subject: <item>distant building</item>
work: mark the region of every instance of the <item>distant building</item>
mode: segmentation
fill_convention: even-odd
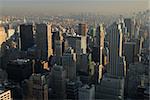
[[[78,100],[78,86],[77,82],[74,82],[70,81],[68,82],[67,83],[66,89],[67,99],[69,99]]]
[[[65,78],[66,76],[66,72],[64,68],[62,67],[64,66],[54,65],[52,69],[52,88],[53,94],[55,99],[62,99],[66,98],[66,82]]]
[[[8,29],[7,35],[7,39],[9,39],[14,35],[15,31],[15,29]]]
[[[124,98],[124,79],[114,78],[108,77],[104,77],[101,82],[101,84],[96,85],[96,99],[104,99],[119,100],[123,100]]]
[[[61,59],[63,52],[63,37],[61,31],[56,31],[58,32],[53,32],[53,36],[54,40],[53,39],[54,49],[54,56],[56,56],[57,61],[56,62],[57,64],[61,64]]]
[[[83,87],[79,88],[79,95],[78,99],[81,100],[94,100],[95,98],[95,86],[94,85],[88,86],[90,85],[84,85]]]
[[[6,71],[8,74],[8,79],[18,82],[20,82],[24,80],[25,79],[27,79],[31,76],[32,72],[32,62],[28,59],[19,59],[10,61],[9,62],[7,65]]]
[[[78,31],[79,35],[84,36],[88,35],[87,34],[87,24],[83,23],[80,23],[78,27]]]
[[[5,31],[4,27],[0,27],[0,58],[2,55],[1,47],[2,43],[6,41],[7,35],[5,32]]]
[[[134,25],[133,27],[134,24],[131,18],[125,18],[124,21],[125,25],[127,28],[127,33],[128,33],[130,38],[132,38],[134,34]]]
[[[33,34],[33,26],[31,25],[22,24],[21,26],[20,24],[20,34],[21,46],[21,50],[26,51],[28,51],[26,50],[34,45]]]
[[[116,23],[113,23],[110,27],[110,31],[109,35],[110,33],[109,40],[109,44],[110,54],[109,58],[110,64],[108,71],[108,72],[111,76],[118,77],[122,77],[123,75],[123,73],[122,73],[124,69],[124,67],[119,66],[119,60],[121,56],[122,58],[122,34],[121,25]]]
[[[134,63],[134,58],[135,54],[134,56],[135,52],[135,47],[136,43],[132,42],[125,42],[123,47],[124,49],[124,56],[126,57],[127,65],[132,64],[130,63]]]
[[[38,74],[34,74],[30,77],[29,82],[30,82],[29,87],[30,92],[28,93],[31,93],[31,98],[34,100],[48,100],[48,86],[47,82],[48,78],[47,80],[46,75]]]
[[[64,41],[68,43],[68,47],[72,47],[75,51],[75,53],[79,54],[83,53],[86,54],[87,45],[86,41],[86,37],[85,36],[81,36],[75,35],[77,36],[68,36],[66,37],[66,41]]]
[[[51,55],[53,54],[52,45],[52,37],[51,28],[51,24],[37,24],[36,27],[36,38],[37,48],[38,58],[40,58],[42,60],[48,60]]]
[[[74,53],[74,50],[70,47],[71,48],[67,48],[69,49],[65,51],[62,57],[62,66],[65,68],[66,72],[67,75],[66,75],[68,79],[72,80],[76,79],[76,61],[77,57],[76,59],[76,53]]]

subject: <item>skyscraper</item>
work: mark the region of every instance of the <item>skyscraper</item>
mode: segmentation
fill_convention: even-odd
[[[124,58],[122,56],[122,31],[120,22],[119,24],[115,22],[108,28],[110,29],[109,34],[109,50],[110,50],[109,54],[109,58],[110,62],[107,71],[108,71],[103,77],[100,85],[97,85],[96,92],[96,99],[112,99],[114,100],[119,99],[123,99],[124,97],[124,67]]]
[[[133,27],[134,29],[133,24],[134,24],[131,18],[126,18],[124,19],[125,25],[127,28],[127,33],[128,33],[130,38],[134,37],[133,36],[133,32],[134,34]]]
[[[69,47],[72,47],[75,51],[75,53],[80,54],[82,53],[86,54],[87,45],[86,40],[86,36],[67,36],[66,39],[65,43],[66,42],[67,42]]]
[[[40,74],[34,74],[30,77],[29,81],[30,85],[29,83],[29,91],[30,89],[29,93],[31,93],[30,96],[31,94],[31,98],[29,97],[30,100],[32,98],[34,100],[48,100],[48,86],[47,82],[46,75],[42,74],[44,75]]]
[[[56,98],[59,99],[64,99],[66,94],[65,95],[66,87],[66,81],[65,83],[66,72],[64,68],[62,67],[64,66],[54,65],[52,69],[52,88],[53,94],[55,98],[56,100]]]
[[[2,56],[1,47],[2,43],[6,41],[7,35],[5,32],[5,31],[4,27],[0,27],[0,58]]]
[[[71,48],[67,48],[69,49],[65,51],[62,57],[62,66],[65,68],[67,75],[66,75],[68,79],[72,80],[76,78],[76,53],[74,53],[74,50],[70,47]]]
[[[21,46],[21,50],[25,51],[29,48],[33,46],[34,42],[33,37],[33,29],[32,25],[29,25],[23,24],[21,25],[20,26],[20,34]]]
[[[113,76],[117,77],[121,75],[123,73],[120,73],[122,69],[120,68],[119,63],[119,57],[122,57],[122,32],[120,24],[114,23],[110,26],[109,41],[110,57],[109,62],[110,60],[109,73],[112,77]]]
[[[51,24],[47,24],[41,23],[43,24],[37,24],[36,27],[36,38],[37,46],[38,58],[42,59],[43,60],[48,60],[51,55],[53,54],[52,45],[52,37],[51,28]]]
[[[86,36],[87,34],[87,24],[84,23],[80,23],[78,29],[78,31],[79,35]]]

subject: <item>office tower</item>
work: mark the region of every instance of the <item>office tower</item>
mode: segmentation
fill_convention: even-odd
[[[11,91],[9,90],[5,90],[1,89],[1,86],[0,89],[0,100],[12,100],[11,93]]]
[[[84,36],[88,35],[87,34],[87,24],[83,23],[80,23],[78,29],[78,31],[79,35]]]
[[[110,51],[109,56],[110,54],[109,58],[110,62],[108,67],[107,72],[103,77],[101,81],[101,84],[98,84],[96,87],[96,99],[110,99],[114,100],[119,99],[123,99],[124,97],[124,76],[126,75],[125,72],[125,60],[123,56],[122,58],[122,33],[121,24],[119,24],[115,22],[109,27],[110,31],[109,36],[109,46]]]
[[[52,88],[53,94],[56,100],[57,99],[64,99],[66,96],[66,92],[65,94],[66,90],[66,80],[65,82],[66,73],[65,69],[62,67],[64,66],[54,65],[52,69]]]
[[[32,98],[34,100],[48,100],[48,86],[47,82],[46,75],[42,74],[32,74],[32,75],[29,80],[30,84],[29,82],[29,91],[30,89],[29,93],[31,93],[31,98],[29,97],[31,99]]]
[[[96,42],[95,46],[97,47],[102,46],[100,47],[104,47],[104,40],[105,36],[104,31],[104,26],[105,25],[101,24],[97,26],[99,27],[96,28]]]
[[[130,38],[132,38],[134,33],[134,24],[131,18],[125,18],[124,21],[125,25],[127,28],[127,33],[128,33]]]
[[[104,61],[103,56],[104,54],[103,53],[105,49],[104,48],[104,40],[105,36],[104,32],[105,32],[103,24],[102,24],[98,25],[98,26],[96,30],[96,35],[94,41],[94,45],[92,49],[92,57],[95,62],[99,62],[101,65],[105,62],[102,61]],[[97,56],[98,55],[100,56]]]
[[[14,35],[15,31],[15,29],[10,29],[12,28],[8,29],[7,35],[7,39],[9,39]]]
[[[56,64],[60,64],[59,65],[62,63],[61,60],[62,54],[63,50],[62,52],[63,46],[63,39],[62,32],[60,31],[55,31],[57,32],[53,32],[53,36],[54,40],[53,42],[54,46],[54,56],[55,56],[57,60],[56,59]]]
[[[54,55],[58,56],[62,56],[62,45],[63,39],[62,32],[60,31],[55,31],[57,32],[53,32],[54,40]]]
[[[135,52],[135,47],[136,43],[134,42],[125,42],[123,47],[124,49],[124,56],[126,57],[127,65],[132,64],[130,63],[134,63],[134,58],[135,54],[134,56]]]
[[[64,42],[67,42],[68,46],[68,47],[72,47],[75,51],[75,53],[79,54],[83,53],[86,54],[87,45],[86,41],[86,37],[84,36],[79,36],[75,35],[77,36],[68,36],[64,39],[67,40]]]
[[[75,81],[76,82],[70,81],[68,82],[67,83],[66,89],[67,99],[77,100],[78,98],[78,83]]]
[[[33,29],[32,25],[29,25],[24,24],[20,25],[20,34],[21,46],[21,50],[26,51],[28,51],[26,50],[34,45],[33,34]]]
[[[36,27],[36,36],[37,48],[38,58],[40,58],[42,60],[48,60],[51,55],[53,54],[52,45],[52,37],[51,28],[51,24],[37,24]]]
[[[121,56],[122,58],[122,33],[121,26],[116,23],[113,23],[110,28],[109,39],[109,43],[110,49],[109,47],[110,51],[110,58],[109,56],[110,60],[109,58],[110,63],[109,70],[108,70],[110,75],[115,77],[122,76],[122,73],[121,73],[123,69],[124,68],[120,68],[119,64],[119,60]]]
[[[71,47],[67,49],[64,53],[62,57],[62,66],[65,68],[66,72],[67,75],[66,75],[69,80],[73,80],[76,79],[76,61],[77,57],[76,59],[76,53],[74,53],[74,51]]]
[[[96,91],[96,99],[104,99],[108,100],[106,99],[117,100],[123,100],[124,98],[124,79],[118,79],[110,77],[103,77],[102,82],[101,80],[101,84],[96,85],[96,89],[95,87]]]
[[[0,57],[1,57],[3,53],[2,54],[1,47],[4,41],[5,43],[7,36],[7,34],[5,32],[5,31],[4,27],[1,27],[0,25]]]
[[[24,79],[28,79],[32,73],[32,62],[28,59],[19,59],[10,61],[9,62],[7,65],[6,71],[8,74],[8,79],[18,82],[20,82],[24,80]]]
[[[80,88],[79,89],[79,95],[78,99],[81,100],[94,100],[95,98],[95,86],[94,85],[88,86],[90,85],[85,85]]]
[[[87,54],[79,54],[81,55],[77,55],[77,71],[80,71],[88,73],[88,67],[89,57],[88,59],[89,55]]]

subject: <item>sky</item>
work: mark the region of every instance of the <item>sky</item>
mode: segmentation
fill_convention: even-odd
[[[86,12],[99,13],[104,15],[107,14],[116,14],[131,13],[148,9],[150,4],[149,0],[0,0],[0,15],[38,15],[42,14],[51,15],[63,14],[76,13]]]

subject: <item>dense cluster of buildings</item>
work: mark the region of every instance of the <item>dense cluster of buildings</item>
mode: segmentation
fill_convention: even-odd
[[[116,100],[131,99],[137,99],[139,98],[145,100],[149,98],[149,67],[149,53],[150,49],[149,44],[149,30],[146,21],[142,23],[139,18],[125,18],[121,17],[109,26],[104,23],[92,26],[86,23],[79,23],[76,29],[65,27],[51,23],[47,22],[36,22],[30,23],[26,22],[17,24],[9,23],[2,23],[0,27],[0,100],[46,100],[56,99],[61,100],[67,99],[76,100],[83,100],[106,99]]]

